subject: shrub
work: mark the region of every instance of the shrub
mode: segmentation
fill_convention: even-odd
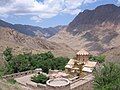
[[[95,78],[94,81],[94,86],[95,90],[120,90],[120,64],[108,63],[109,64],[104,64],[103,67],[102,67],[94,73]]]
[[[31,81],[38,83],[46,84],[46,82],[49,78],[45,75],[43,74],[39,74],[41,75],[36,75],[32,77],[31,76]]]
[[[4,52],[3,50],[3,54],[6,61],[10,61],[12,58],[12,48],[8,48],[8,46]]]
[[[16,82],[17,81],[13,79],[9,79],[8,82],[12,84],[15,84]]]
[[[1,79],[4,74],[4,70],[0,65],[0,77]]]
[[[105,62],[105,56],[99,55],[101,56],[90,56],[90,61],[95,61],[101,63]]]

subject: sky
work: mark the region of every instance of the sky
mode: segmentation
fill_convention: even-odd
[[[86,9],[93,9],[100,5],[110,4],[114,4],[120,6],[120,0],[0,0],[0,19],[1,19],[5,21],[15,24],[21,24],[37,26],[44,27],[53,27],[59,25],[68,25],[78,14]]]

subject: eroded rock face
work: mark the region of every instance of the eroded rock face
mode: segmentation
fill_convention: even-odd
[[[66,29],[62,30],[57,34],[54,36],[50,38],[50,40],[58,42],[62,42],[65,43],[70,46],[74,49],[77,50],[83,48],[84,48],[92,52],[97,52],[101,53],[107,50],[108,50],[113,47],[118,47],[120,45],[119,41],[120,43],[120,7],[116,6],[112,4],[106,4],[108,5],[103,5],[99,6],[93,10],[86,10],[82,12],[79,13],[75,18],[68,26]],[[64,31],[64,35],[63,33]]]

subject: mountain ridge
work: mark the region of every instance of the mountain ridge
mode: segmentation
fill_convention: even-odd
[[[117,6],[113,4],[105,4],[107,5],[103,5],[99,6],[92,10],[87,10],[86,12],[86,10],[82,12],[79,13],[75,18],[68,26],[67,30],[68,32],[77,28],[78,29],[84,30],[84,27],[86,30],[85,25],[89,25],[87,29],[94,27],[96,25],[102,24],[104,22],[108,22],[106,21],[111,22],[115,24],[119,24],[117,23],[120,22],[120,19],[117,18],[120,18],[119,14],[120,16],[120,7]],[[118,15],[119,17],[117,17]],[[83,25],[85,26],[82,26]]]
[[[17,24],[13,24],[6,22],[2,20],[0,20],[0,26],[3,27],[7,27],[15,30],[19,32],[29,36],[34,36],[32,37],[37,36],[48,38],[54,35],[60,30],[65,27],[67,26],[63,26],[59,25],[55,27],[44,28],[37,26],[27,25]]]
[[[60,31],[59,32],[59,33],[51,37],[49,40],[59,43],[64,43],[68,45],[74,49],[76,50],[84,48],[85,49],[89,51],[94,54],[101,53],[106,51],[114,47],[118,47],[120,44],[119,45],[120,39],[120,7],[117,6],[112,4],[105,4],[107,5],[103,5],[99,6],[92,10],[86,10],[82,12],[79,13],[72,22],[71,21],[67,28]]]

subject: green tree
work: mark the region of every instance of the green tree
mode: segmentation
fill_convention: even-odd
[[[95,61],[101,63],[105,62],[105,56],[102,55],[98,56],[93,56],[91,55],[89,59],[91,60],[89,61]]]
[[[62,57],[58,57],[56,58],[55,58],[53,62],[54,64],[54,69],[60,70],[64,70],[65,69],[65,65],[68,63],[69,59],[67,58]]]
[[[10,61],[12,58],[12,48],[8,48],[8,46],[4,52],[3,50],[3,54],[6,61]]]
[[[97,71],[94,73],[95,78],[94,81],[94,86],[95,90],[120,90],[120,64],[108,63],[109,64],[104,64],[103,67],[102,66],[99,70],[95,70]]]
[[[42,67],[42,70],[43,72],[48,74],[49,72],[49,66],[47,61],[43,63],[41,69]]]
[[[54,55],[49,51],[46,53],[41,53],[40,56],[41,56],[43,60],[52,59],[54,58]]]
[[[14,73],[21,72],[29,70],[32,70],[37,68],[41,68],[43,72],[48,73],[49,73],[49,69],[55,70],[53,69],[63,70],[65,69],[65,65],[66,65],[69,59],[68,58],[60,57],[55,58],[54,56],[50,51],[45,53],[37,54],[30,54],[32,53],[27,54],[23,53],[25,54],[21,54],[14,56],[13,56],[11,52],[13,51],[9,48],[7,48],[4,52],[4,56],[6,57],[7,63],[5,73],[8,74]]]
[[[30,70],[31,65],[30,64],[28,56],[23,54],[21,54],[17,55],[14,59],[14,69],[17,69],[14,71],[20,72]]]
[[[38,75],[36,77],[36,75],[32,77],[31,76],[31,81],[38,83],[46,84],[46,82],[49,78],[45,75],[43,74]]]

